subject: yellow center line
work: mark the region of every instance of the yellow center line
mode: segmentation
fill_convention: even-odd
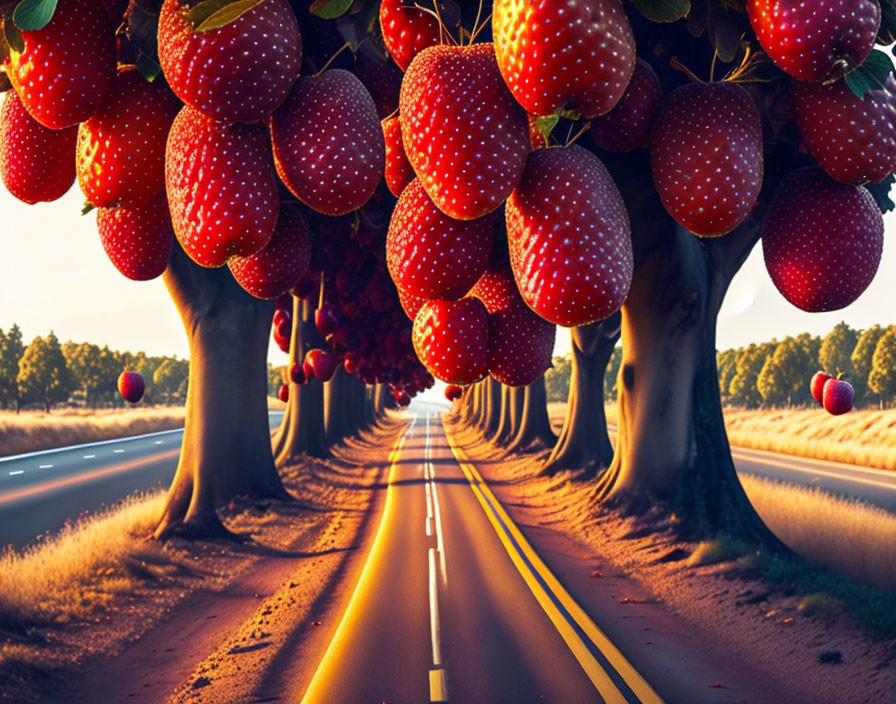
[[[629,701],[595,657],[586,643],[557,607],[555,600],[563,606],[576,624],[643,704],[662,704],[662,700],[647,682],[569,594],[539,557],[487,485],[478,471],[445,428],[445,434],[450,448],[503,545],[529,588],[599,693],[607,704],[621,704]]]

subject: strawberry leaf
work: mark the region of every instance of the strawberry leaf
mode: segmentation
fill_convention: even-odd
[[[646,17],[652,21],[657,22],[673,22],[685,17],[689,12],[691,5],[690,0],[632,0],[637,9]]]
[[[725,63],[730,63],[734,60],[749,26],[746,16],[741,13],[719,5],[711,10],[708,20],[708,30],[709,38],[714,48],[718,53],[718,58]]]
[[[865,187],[870,193],[883,213],[889,212],[896,209],[896,205],[890,196],[891,190],[894,183],[896,183],[896,177],[892,174],[881,182],[868,184]]]
[[[81,211],[82,216],[86,215],[93,211],[97,207],[92,204],[86,201]]]
[[[57,4],[57,0],[23,0],[17,6],[13,15],[13,20],[18,28],[23,31],[30,31],[43,29],[51,20],[55,12]]]
[[[884,45],[888,45],[896,41],[896,0],[881,0],[881,23],[877,38],[877,43]]]
[[[560,118],[560,114],[555,114],[548,116],[540,116],[534,118],[536,126],[543,137],[546,145],[548,144],[551,133],[558,123]]]
[[[14,23],[9,21],[5,21],[3,26],[5,39],[8,49],[15,52],[20,53],[24,50],[24,39],[21,33]]]
[[[186,16],[189,23],[197,33],[220,28],[234,21],[259,4],[264,0],[203,0],[190,9]]]
[[[895,71],[893,62],[889,55],[879,50],[873,50],[862,64],[843,78],[856,96],[863,99],[868,92],[885,88],[888,75]]]
[[[334,19],[343,15],[348,11],[352,4],[353,0],[315,0],[311,5],[309,9],[311,13],[324,19]]]
[[[152,83],[160,74],[162,70],[160,64],[154,59],[139,51],[135,61],[136,68],[147,82]]]

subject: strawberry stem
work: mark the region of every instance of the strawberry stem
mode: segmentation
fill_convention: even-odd
[[[324,65],[318,72],[314,74],[314,78],[320,76],[332,63],[345,49],[350,48],[351,44],[347,42],[339,48],[327,61]]]
[[[318,308],[321,309],[323,308],[324,298],[325,271],[322,269],[320,273],[320,280],[319,293]]]
[[[492,13],[490,13],[483,21],[481,25],[477,29],[474,25],[474,31],[471,36],[470,40],[470,44],[472,44],[481,31],[485,28],[492,17]]]
[[[714,83],[714,78],[716,65],[719,54],[716,48],[714,51],[710,69],[710,80],[709,78],[710,83]]]
[[[677,57],[672,57],[670,60],[670,66],[674,69],[682,72],[690,78],[694,82],[706,84],[706,82],[698,77],[686,66],[677,59]]]
[[[586,122],[572,138],[568,140],[564,147],[564,148],[568,148],[573,144],[590,128],[591,122]]]

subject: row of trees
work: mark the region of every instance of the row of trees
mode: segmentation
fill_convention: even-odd
[[[750,407],[810,404],[809,381],[815,372],[821,370],[833,375],[840,375],[852,384],[856,393],[856,405],[871,405],[890,406],[896,403],[896,326],[883,327],[876,325],[864,330],[856,330],[841,321],[824,337],[813,336],[808,333],[720,352],[717,357],[720,392],[725,402]]]
[[[15,324],[7,331],[0,330],[0,407],[19,409],[30,404],[40,404],[48,412],[55,405],[71,401],[93,408],[103,405],[118,405],[122,403],[117,391],[117,379],[122,370],[141,372],[146,382],[145,403],[183,403],[186,398],[189,366],[187,361],[173,356],[149,356],[142,352],[119,351],[89,343],[60,342],[52,331],[46,336],[36,336],[26,347],[20,328]]]
[[[564,402],[568,397],[572,364],[571,353],[564,356],[555,356],[552,360],[552,366],[544,375],[548,402]],[[604,398],[611,401],[615,401],[617,397],[616,381],[622,361],[622,348],[618,346],[614,348],[604,376]]]

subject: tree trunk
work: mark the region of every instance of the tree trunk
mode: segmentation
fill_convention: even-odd
[[[557,439],[551,428],[547,408],[547,402],[544,375],[524,389],[524,400],[522,408],[520,426],[507,451],[539,449],[553,445]]]
[[[274,454],[278,467],[296,461],[302,453],[312,457],[324,458],[330,455],[326,440],[324,416],[324,385],[313,379],[302,385],[297,385],[289,381],[289,397],[284,418],[273,439]],[[314,324],[314,310],[311,304],[300,299],[293,299],[293,325],[289,359],[290,368],[293,363],[302,365],[306,351],[323,343]]]
[[[351,386],[352,378],[342,368],[338,368],[331,380],[324,385],[324,403],[325,437],[327,445],[332,447],[355,433],[357,429],[355,409],[354,405],[356,401]]]
[[[482,433],[486,439],[490,439],[496,435],[502,418],[502,387],[499,382],[489,377],[484,382],[485,386],[483,390],[485,397],[485,403],[486,413],[482,425]]]
[[[227,268],[207,269],[195,265],[180,248],[176,247],[163,279],[182,320],[188,337],[190,360],[184,436],[178,466],[155,537],[164,538],[175,535],[192,538],[232,536],[222,525],[215,511],[216,504],[244,495],[282,499],[289,498],[276,471],[271,453],[267,401],[266,366],[268,335],[274,304],[253,298],[236,283]]]
[[[508,449],[520,426],[524,402],[525,387],[508,387],[502,385],[501,408],[501,418],[499,427],[495,435],[494,442],[503,449]]]
[[[572,355],[571,375],[565,420],[559,438],[542,470],[542,474],[551,475],[563,470],[583,470],[578,479],[591,479],[597,476],[598,472],[608,467],[613,459],[613,447],[608,436],[604,405],[604,380],[607,367],[620,333],[619,328],[621,317],[617,312],[605,321],[571,329]]]
[[[384,417],[386,408],[386,401],[387,385],[383,383],[380,383],[375,385],[374,398],[374,411],[377,421]]]

